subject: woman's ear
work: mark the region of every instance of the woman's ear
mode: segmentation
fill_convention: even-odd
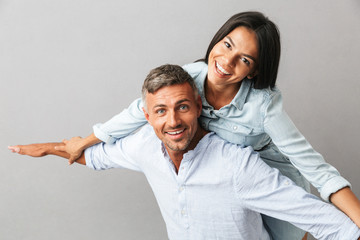
[[[258,71],[259,70],[255,70],[255,71],[251,73],[246,77],[249,79],[251,79],[255,77],[256,75],[257,77]]]

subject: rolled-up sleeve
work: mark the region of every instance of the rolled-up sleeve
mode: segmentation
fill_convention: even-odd
[[[100,123],[93,125],[93,131],[96,137],[106,143],[113,143],[119,138],[124,137],[128,135],[147,123],[142,108],[143,104],[141,98],[138,98],[130,104],[128,108],[125,109],[120,113],[112,118],[108,121],[102,124]]]
[[[124,168],[136,171],[142,171],[137,161],[140,160],[133,157],[132,156],[135,151],[133,147],[136,147],[139,140],[132,135],[125,138],[119,139],[116,142],[112,144],[99,143],[85,150],[85,156],[86,166],[94,170],[103,170],[115,168]]]

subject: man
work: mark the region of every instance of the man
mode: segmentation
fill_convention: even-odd
[[[196,239],[245,239],[249,240],[270,238],[263,225],[260,213],[287,221],[309,232],[319,239],[359,239],[360,229],[346,216],[331,205],[323,202],[295,185],[287,178],[279,174],[278,170],[268,167],[251,148],[243,148],[225,141],[213,133],[209,133],[200,127],[197,120],[201,111],[201,100],[191,77],[180,66],[165,65],[151,71],[143,85],[144,114],[150,125],[146,125],[134,134],[119,140],[114,144],[99,144],[86,150],[77,162],[97,170],[113,168],[126,168],[143,172],[152,188],[165,221],[169,238],[173,240]],[[49,143],[9,147],[13,151],[32,156],[41,156],[52,154],[67,157],[66,153],[55,150],[54,146],[58,143]]]

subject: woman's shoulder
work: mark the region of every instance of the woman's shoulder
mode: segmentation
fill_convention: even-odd
[[[276,86],[273,88],[256,89],[252,87],[251,86],[250,94],[251,96],[251,94],[257,97],[261,97],[265,100],[267,100],[269,101],[274,98],[281,97],[281,92],[277,86]]]
[[[207,72],[207,64],[205,62],[201,61],[197,62],[196,62],[183,65],[183,69],[189,73],[193,78],[196,78],[201,73],[205,71]]]

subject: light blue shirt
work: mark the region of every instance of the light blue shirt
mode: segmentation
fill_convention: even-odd
[[[177,174],[175,168],[162,143],[157,137],[150,125],[146,125],[137,132],[118,141],[114,144],[99,144],[90,148],[85,151],[86,166],[98,170],[113,168],[126,168],[144,173],[155,195],[167,228],[169,239],[174,240],[196,240],[227,239],[266,240],[270,238],[263,225],[260,213],[287,221],[309,232],[318,239],[357,239],[360,235],[360,230],[348,217],[331,205],[323,202],[294,184],[290,179],[281,175],[278,170],[271,168],[260,159],[258,154],[253,152],[251,147],[243,148],[225,141],[212,132],[203,137],[194,150],[190,151],[184,155]],[[138,142],[143,142],[140,148]]]
[[[278,168],[283,174],[289,177],[299,185],[307,189],[299,172],[318,190],[324,200],[328,201],[330,195],[351,184],[342,177],[334,167],[324,161],[323,157],[317,152],[312,147],[302,134],[297,129],[284,110],[282,104],[282,97],[280,91],[276,88],[272,90],[268,89],[257,90],[251,87],[251,80],[243,80],[240,88],[237,94],[230,104],[216,110],[206,101],[204,89],[208,68],[204,62],[196,62],[183,67],[194,79],[202,99],[203,108],[200,120],[203,127],[207,130],[215,132],[222,138],[230,142],[246,146],[251,146],[260,153],[263,160],[272,167]],[[98,124],[93,127],[95,135],[104,142],[111,143],[118,138],[126,136],[146,123],[142,108],[142,103],[140,98],[132,103],[129,107],[122,112],[103,124]]]

